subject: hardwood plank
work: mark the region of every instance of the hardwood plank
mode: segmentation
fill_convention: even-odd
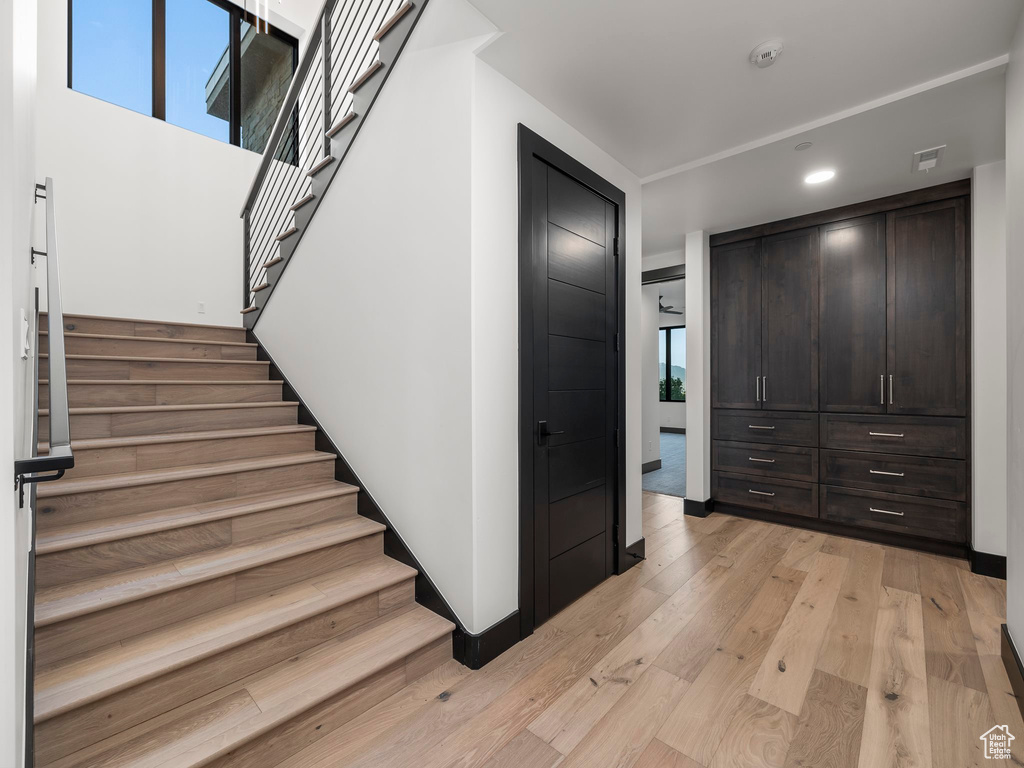
[[[825,633],[838,597],[848,564],[848,560],[818,552],[792,608],[787,614],[750,688],[750,694],[795,715],[799,715]]]
[[[731,570],[710,563],[691,579],[587,672],[535,720],[528,726],[531,731],[563,754],[569,754],[617,703],[646,671],[660,652],[680,629],[701,616],[708,601],[727,581]]]
[[[703,765],[709,765],[732,718],[742,704],[764,656],[801,588],[805,573],[777,565],[749,607],[688,689],[680,703],[657,734],[659,740]]]
[[[595,765],[610,768],[626,768],[634,763],[687,690],[688,683],[656,667],[650,667],[588,735],[568,756],[561,768],[590,768]]]
[[[470,670],[453,660],[431,671],[428,675],[412,682],[401,690],[306,748],[285,759],[276,768],[321,768],[325,766],[334,767],[348,763],[375,743],[382,733],[391,727],[416,713],[433,702],[450,697],[450,688],[470,676]]]
[[[979,660],[976,645],[959,579],[955,570],[932,558],[920,558],[919,566],[928,674],[981,691],[985,691],[985,683]]]
[[[862,552],[855,552],[853,557],[848,559],[848,566],[834,611],[827,629],[817,663],[817,668],[861,686],[867,686],[873,648],[874,630],[885,553],[880,548],[864,548]]]
[[[819,669],[814,672],[801,715],[784,764],[784,768],[857,768],[858,758],[861,743],[867,688],[839,677],[823,672]]]
[[[657,739],[653,739],[634,765],[634,768],[705,768],[690,758],[673,749]]]
[[[797,533],[794,529],[779,528],[771,531],[758,543],[736,557],[730,570],[728,584],[715,595],[713,600],[702,609],[699,621],[689,621],[661,652],[654,663],[661,668],[671,672],[681,678],[692,682],[754,598],[759,587],[786,554]],[[722,554],[729,552],[728,547]]]
[[[968,611],[991,615],[1005,619],[1006,615],[1006,581],[973,573],[968,570],[958,570],[957,575],[961,586]]]
[[[802,531],[798,536],[782,560],[780,564],[805,572],[809,570],[814,561],[814,556],[821,548],[827,539],[827,535],[811,531]]]
[[[725,524],[718,532],[708,535],[695,546],[682,555],[655,577],[646,582],[645,587],[669,595],[675,593],[684,583],[728,546],[730,542],[752,527],[749,521],[734,519]]]
[[[424,754],[423,745],[410,762],[399,762],[398,765],[420,768],[433,766],[451,768],[469,768],[483,763],[581,677],[585,671],[646,619],[664,602],[664,597],[641,588],[628,604],[621,607],[618,613],[599,622],[593,629],[578,636],[564,649],[527,677],[499,697],[475,717]],[[389,758],[384,764],[394,766],[393,758]]]
[[[863,768],[928,768],[932,765],[931,740],[925,655],[925,639],[920,595],[884,586],[880,591],[878,618],[875,626],[874,652],[870,673],[858,767]]]
[[[743,701],[728,727],[717,750],[709,768],[782,768],[792,739],[796,731],[798,717],[749,695]]]
[[[908,592],[920,594],[918,559],[917,553],[911,551],[889,547],[884,547],[885,557],[883,567],[882,586]]]
[[[564,756],[528,730],[524,730],[514,738],[484,764],[484,768],[554,768],[562,761]]]
[[[930,722],[934,724],[931,729],[931,750],[933,758],[933,768],[983,768],[987,766],[1011,766],[1010,761],[989,759],[984,756],[984,743],[979,737],[995,725],[988,697],[985,693],[929,675],[927,682],[929,715]],[[956,724],[956,727],[937,727],[939,723]]]

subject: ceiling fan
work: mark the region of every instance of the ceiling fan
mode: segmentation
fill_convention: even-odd
[[[662,303],[663,295],[659,295],[659,312],[663,314],[683,315],[684,313],[680,311],[675,311],[672,305],[666,307]]]

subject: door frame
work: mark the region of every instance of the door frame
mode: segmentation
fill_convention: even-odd
[[[519,592],[520,638],[528,637],[535,629],[534,470],[535,423],[533,397],[533,303],[532,280],[533,271],[532,180],[532,159],[536,158],[573,179],[616,206],[617,284],[616,291],[618,348],[617,363],[617,450],[613,545],[613,574],[623,573],[629,567],[626,543],[626,427],[625,410],[626,364],[625,334],[626,330],[625,293],[626,281],[625,212],[626,194],[520,122],[518,129],[519,241],[519,527]]]

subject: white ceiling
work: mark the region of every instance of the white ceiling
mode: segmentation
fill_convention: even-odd
[[[714,233],[818,211],[968,177],[973,167],[1005,158],[1005,67],[998,67],[833,123],[643,185],[643,254],[652,255],[683,248],[685,233],[703,228]],[[948,145],[940,168],[927,174],[911,172],[913,152],[944,144]],[[802,180],[808,172],[822,168],[835,168],[836,178],[820,185],[807,185]],[[812,148],[798,153],[793,148],[802,141],[813,141]]]
[[[481,58],[522,87],[642,178],[714,155],[1006,54],[1023,0],[674,0],[469,0],[504,33],[480,53]],[[775,66],[761,71],[750,65],[746,57],[755,45],[777,36],[785,40],[785,50]]]

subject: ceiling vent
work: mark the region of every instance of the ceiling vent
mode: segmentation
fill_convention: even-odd
[[[783,42],[780,40],[773,40],[761,44],[752,51],[750,55],[750,62],[759,68],[765,68],[771,66],[779,57],[783,49]]]
[[[927,173],[931,170],[937,168],[941,165],[946,145],[915,152],[913,158],[912,171],[916,173],[921,172]]]

